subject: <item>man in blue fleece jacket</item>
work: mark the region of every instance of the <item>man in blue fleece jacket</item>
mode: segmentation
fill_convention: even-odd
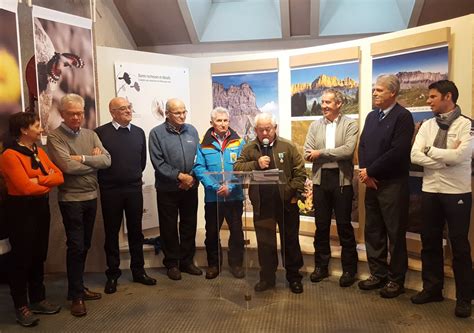
[[[160,230],[160,238],[164,255],[163,263],[168,270],[168,277],[173,280],[181,280],[181,271],[194,275],[201,275],[202,271],[194,265],[193,260],[195,252],[195,241],[197,222],[198,194],[197,190],[198,184],[192,172],[199,140],[198,133],[193,125],[185,123],[187,112],[185,105],[181,100],[173,98],[166,102],[166,121],[152,129],[149,136],[149,144],[150,156],[155,172],[155,185],[157,193],[157,200]],[[178,225],[178,213],[180,220]]]

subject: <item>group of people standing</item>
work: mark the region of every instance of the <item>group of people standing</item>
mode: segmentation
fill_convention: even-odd
[[[409,172],[411,163],[422,166],[424,170],[422,193],[422,291],[411,297],[412,304],[423,304],[443,300],[442,292],[444,275],[443,236],[444,225],[448,224],[448,235],[453,255],[453,267],[456,289],[455,315],[459,317],[470,317],[473,284],[471,251],[468,237],[472,202],[471,185],[471,158],[472,152],[471,119],[463,116],[457,102],[459,93],[454,83],[446,79],[430,84],[427,103],[432,109],[434,117],[424,122],[415,134],[413,117],[409,111],[396,102],[400,89],[400,82],[395,75],[382,75],[377,78],[373,91],[373,103],[376,109],[369,113],[359,140],[358,154],[359,164],[359,181],[365,184],[365,220],[364,231],[366,254],[371,276],[359,282],[358,287],[362,290],[378,290],[382,298],[394,298],[405,292],[404,286],[408,263],[406,237],[409,202]],[[339,113],[344,99],[337,90],[326,90],[321,99],[323,118],[312,123],[308,132],[305,144],[305,158],[313,163],[312,173],[316,228],[314,245],[315,249],[315,270],[310,276],[311,281],[318,282],[327,277],[330,254],[329,238],[332,212],[335,214],[338,236],[342,248],[341,259],[343,273],[339,281],[341,287],[351,286],[356,280],[358,256],[351,221],[353,158],[357,140],[357,122]]]
[[[303,195],[306,178],[305,160],[312,164],[313,200],[316,228],[314,239],[315,267],[309,278],[318,283],[329,276],[331,218],[334,212],[341,248],[342,275],[339,280],[340,287],[349,287],[357,281],[358,254],[351,219],[353,195],[354,154],[359,132],[357,121],[340,113],[345,98],[338,90],[328,89],[321,96],[322,118],[313,122],[308,131],[302,156],[293,143],[279,136],[275,117],[266,113],[257,114],[254,121],[255,139],[247,143],[229,126],[230,116],[227,109],[218,107],[211,112],[210,126],[201,140],[195,127],[186,122],[187,110],[182,100],[172,98],[166,103],[166,121],[152,129],[149,135],[149,155],[154,168],[161,244],[168,278],[180,281],[182,272],[202,276],[202,271],[194,262],[198,201],[198,181],[204,185],[207,266],[205,279],[214,279],[221,273],[223,263],[219,232],[225,218],[230,230],[228,262],[230,271],[235,278],[244,278],[243,189],[238,183],[217,181],[210,173],[216,172],[279,170],[285,177],[284,184],[251,184],[248,191],[252,205],[261,277],[253,290],[261,292],[275,287],[278,262],[276,231],[278,225],[283,263],[291,292],[298,294],[303,292],[301,269],[303,261],[299,240],[299,212],[297,201]],[[84,117],[84,100],[79,95],[69,94],[61,99],[59,109],[64,122],[48,136],[48,155],[36,145],[42,131],[37,115],[21,112],[10,117],[10,131],[13,139],[0,157],[0,167],[7,185],[7,217],[11,246],[10,287],[18,322],[24,326],[35,326],[39,320],[33,313],[52,314],[60,311],[60,306],[46,302],[43,280],[43,267],[48,248],[50,218],[48,194],[52,187],[59,186],[58,200],[67,239],[67,258],[68,298],[71,302],[71,315],[84,316],[87,312],[84,301],[100,299],[102,295],[85,287],[83,275],[96,215],[99,188],[104,223],[107,269],[104,293],[116,293],[120,270],[119,231],[125,215],[133,281],[146,285],[155,285],[157,281],[144,271],[142,220],[143,208],[142,175],[147,159],[147,146],[144,131],[131,123],[134,108],[126,98],[113,98],[108,105],[113,121],[92,130],[81,128]],[[456,285],[456,317],[469,317],[471,313],[472,263],[468,238],[471,204],[471,120],[463,116],[457,103],[458,91],[453,82],[445,80],[430,84],[428,102],[435,117],[423,123],[414,139],[414,123],[410,112],[396,102],[401,87],[396,75],[378,76],[373,91],[375,110],[368,114],[359,142],[359,180],[366,185],[365,202],[365,243],[370,277],[357,283],[361,290],[380,289],[381,297],[392,298],[403,293],[408,261],[405,235],[407,227],[409,194],[408,182],[410,162],[424,166],[423,189],[422,268],[423,290],[411,298],[412,303],[419,304],[443,300],[443,227],[447,222],[453,254],[453,267]]]

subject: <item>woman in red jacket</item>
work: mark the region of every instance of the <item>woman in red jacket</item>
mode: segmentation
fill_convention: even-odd
[[[51,304],[45,300],[45,288],[43,283],[44,267],[48,248],[50,221],[50,215],[48,195],[52,187],[62,184],[64,180],[62,173],[50,160],[44,151],[35,144],[40,138],[42,131],[38,116],[32,113],[21,112],[11,116],[9,120],[10,132],[14,139],[0,157],[0,169],[4,177],[8,193],[6,204],[6,212],[9,237],[12,249],[10,257],[9,272],[10,289],[14,304],[18,323],[24,326],[32,326],[37,324],[39,320],[33,313],[52,314],[60,311],[60,306]]]

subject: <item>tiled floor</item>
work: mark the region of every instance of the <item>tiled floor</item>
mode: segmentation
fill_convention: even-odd
[[[316,284],[310,282],[308,276],[304,278],[304,294],[293,295],[285,285],[283,272],[279,272],[279,278],[276,289],[255,295],[252,288],[256,281],[257,271],[249,271],[245,280],[236,280],[225,270],[217,280],[207,280],[202,276],[191,276],[184,273],[181,281],[169,281],[164,269],[148,269],[148,274],[158,279],[157,286],[150,287],[131,282],[131,274],[126,270],[120,279],[117,293],[103,296],[101,300],[87,302],[88,315],[82,318],[76,318],[70,315],[66,294],[66,279],[64,274],[47,276],[46,286],[49,300],[60,304],[64,307],[58,315],[42,316],[38,326],[27,331],[55,332],[61,331],[90,332],[101,331],[120,332],[306,332],[474,332],[474,318],[460,319],[453,316],[454,301],[448,299],[443,302],[423,305],[412,305],[409,298],[415,291],[409,291],[395,299],[388,300],[380,298],[376,292],[362,292],[355,285],[346,289],[339,288],[337,277],[332,277]],[[0,332],[26,331],[15,322],[9,290],[6,285],[0,285]],[[88,273],[85,278],[86,286],[95,291],[102,291],[105,280],[104,274]]]

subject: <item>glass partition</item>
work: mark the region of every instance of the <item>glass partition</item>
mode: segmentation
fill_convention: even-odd
[[[219,297],[233,302],[249,309],[274,303],[287,292],[285,276],[283,269],[284,257],[284,245],[280,238],[280,230],[284,230],[284,217],[283,192],[286,181],[283,172],[278,170],[237,172],[210,172],[206,174],[216,183],[216,194],[217,202],[208,206],[216,209],[215,216],[206,209],[206,250],[211,267],[206,268],[217,275]],[[213,233],[217,233],[218,237],[213,237]]]

